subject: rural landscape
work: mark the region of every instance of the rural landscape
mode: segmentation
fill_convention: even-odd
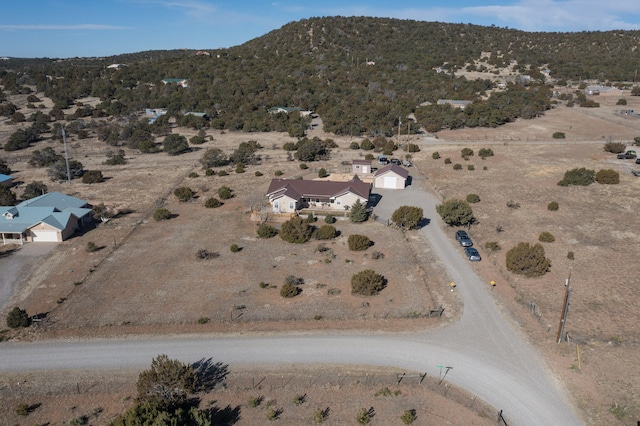
[[[559,396],[565,395],[580,425],[633,425],[640,419],[640,372],[636,262],[640,235],[635,227],[639,205],[640,85],[635,80],[637,32],[545,34],[486,27],[366,18],[316,18],[293,23],[241,46],[215,51],[152,51],[106,58],[7,59],[0,62],[0,139],[0,206],[4,225],[35,200],[56,192],[87,203],[72,236],[62,231],[59,242],[37,241],[57,225],[47,218],[25,232],[0,227],[1,308],[0,355],[36,344],[55,352],[66,344],[175,341],[223,347],[234,339],[254,338],[258,341],[330,336],[353,348],[379,336],[399,345],[422,336],[436,340],[478,309],[467,302],[468,285],[488,299],[481,309],[501,313],[500,319],[539,354]],[[173,419],[178,424],[527,424],[507,406],[499,406],[456,381],[459,366],[433,365],[429,371],[393,366],[374,350],[361,364],[335,362],[328,349],[307,362],[269,362],[269,347],[262,362],[220,358],[211,350],[190,366],[155,353],[143,366],[118,360],[101,367],[0,369],[0,416],[6,424],[137,424],[135,418]],[[361,183],[370,188],[361,205],[302,195],[291,213],[280,196],[303,182],[343,182],[351,191]],[[160,367],[181,370],[181,391],[169,402],[153,389]],[[454,235],[465,229],[482,259],[471,263]],[[403,179],[399,188],[376,176],[390,171]],[[495,346],[509,353],[511,343],[496,339]],[[451,270],[464,261],[463,281]],[[444,35],[457,33],[465,44]]]

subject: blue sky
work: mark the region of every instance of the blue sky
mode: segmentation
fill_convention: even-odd
[[[602,31],[618,29],[640,30],[640,0],[634,0],[436,0],[341,0],[300,1],[240,0],[11,0],[3,3],[0,15],[0,56],[56,58],[102,56],[156,49],[211,49],[235,46],[279,28],[287,23],[311,17],[330,16],[367,16],[499,26],[529,31]]]

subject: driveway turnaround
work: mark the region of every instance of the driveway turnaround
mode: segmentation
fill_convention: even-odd
[[[451,245],[435,211],[436,197],[418,187],[422,182],[414,177],[413,185],[405,190],[373,190],[383,197],[375,208],[375,214],[389,219],[394,209],[402,205],[423,207],[425,217],[431,221],[420,230],[439,255],[464,302],[464,311],[460,320],[450,326],[417,333],[383,334],[328,334],[257,336],[195,336],[146,339],[96,340],[69,342],[52,341],[41,343],[4,343],[0,345],[0,371],[54,370],[65,369],[109,369],[127,367],[146,368],[152,358],[162,353],[186,362],[194,362],[205,357],[233,364],[257,364],[326,363],[385,366],[422,372],[441,378],[446,371],[445,381],[465,389],[503,412],[508,424],[523,425],[555,424],[560,425],[583,425],[576,413],[562,384],[554,379],[537,349],[528,343],[526,338],[509,319],[501,315],[486,283],[474,273],[461,251]]]

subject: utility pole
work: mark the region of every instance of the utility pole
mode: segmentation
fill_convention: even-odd
[[[401,117],[399,117],[398,130],[398,146],[402,145],[401,144],[400,136],[401,132],[401,127],[402,123],[401,121]]]
[[[556,338],[558,344],[562,342],[562,335],[563,335],[567,317],[569,304],[569,299],[571,291],[570,283],[571,275],[571,270],[568,277],[565,282],[565,290],[564,297],[562,314],[560,319],[559,328],[558,326],[557,340]]]
[[[63,126],[61,126],[62,135],[63,139],[63,145],[64,149],[66,166],[67,176],[67,183],[69,184],[71,183],[71,179],[69,162],[67,149],[66,138],[66,134],[65,130]]]

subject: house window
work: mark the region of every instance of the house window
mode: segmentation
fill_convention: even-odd
[[[335,201],[336,205],[341,205],[341,201],[338,197]]]
[[[274,203],[274,209],[277,210],[279,209],[279,203],[280,202],[276,201]]]
[[[289,204],[289,209],[292,210],[295,208],[295,203],[292,201],[290,201]]]

